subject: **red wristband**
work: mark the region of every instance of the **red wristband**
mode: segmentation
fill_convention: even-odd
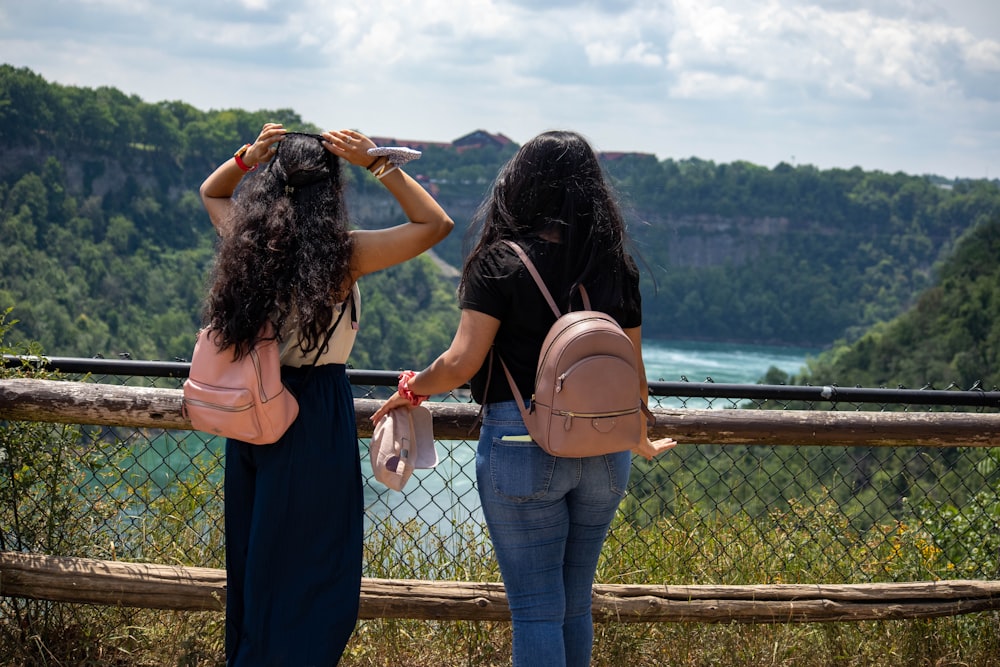
[[[418,406],[429,398],[429,396],[418,395],[413,393],[409,386],[409,381],[417,374],[411,370],[405,370],[400,374],[397,388],[400,395],[405,398],[414,406]]]
[[[234,158],[237,165],[243,172],[249,172],[255,170],[258,165],[250,166],[246,165],[242,158],[243,154],[250,148],[251,144],[245,144],[234,154]]]

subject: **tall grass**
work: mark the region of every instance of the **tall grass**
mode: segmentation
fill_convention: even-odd
[[[835,572],[837,581],[881,579],[926,580],[942,567],[942,553],[922,531],[902,525],[875,527],[868,533],[839,539],[843,524],[834,507],[794,508],[766,525],[749,517],[719,517],[707,527],[703,518],[691,513],[636,526],[621,519],[614,524],[598,572],[599,583],[715,583],[818,582],[814,574]],[[855,665],[1000,665],[1000,614],[983,613],[927,620],[808,624],[753,625],[730,623],[598,623],[595,630],[594,665],[641,667],[647,665],[794,665],[798,666]],[[59,604],[0,598],[0,627],[4,628],[0,665],[223,665],[223,616],[221,612],[190,613]],[[487,666],[509,664],[511,639],[509,622],[382,620],[360,621],[342,662],[345,667],[405,665]],[[445,538],[413,521],[395,523],[387,519],[367,536],[365,555],[367,577],[500,581],[499,573],[483,527],[465,523],[448,532],[449,549],[436,549]],[[180,520],[165,520],[145,535],[181,560],[203,548],[204,536]],[[204,498],[189,488],[190,503],[174,496],[162,501],[175,513],[180,506],[195,510]],[[882,544],[879,562],[855,563],[849,552],[869,553],[872,543]],[[464,558],[451,558],[457,540]]]
[[[948,542],[961,522],[965,543],[977,543],[983,558],[996,560],[998,536],[991,517],[948,510],[941,514],[854,529],[837,503],[821,494],[763,515],[716,513],[679,500],[665,517],[631,521],[626,504],[611,529],[596,578],[601,583],[682,584],[838,583],[860,581],[905,581],[962,577],[971,565],[962,560],[971,550]],[[67,447],[78,447],[80,435],[71,429],[37,432],[24,425],[6,424],[7,482],[0,483],[5,516],[16,516],[21,547],[44,553],[73,553],[99,558],[221,567],[221,508],[214,481],[203,473],[215,463],[194,461],[190,474],[165,490],[152,488],[153,481],[114,476],[102,482],[107,465],[76,473],[53,443],[64,437]],[[1000,666],[1000,614],[981,613],[959,617],[903,621],[762,625],[727,623],[600,623],[596,625],[593,664],[617,667],[731,665]],[[224,621],[222,611],[192,613],[63,604],[0,597],[0,665],[146,665],[207,666],[223,664]],[[459,519],[440,529],[413,519],[404,521],[372,516],[365,544],[365,574],[369,577],[498,581],[500,577],[484,525]],[[485,667],[510,663],[510,623],[383,619],[360,621],[342,662],[344,667],[416,665]],[[94,526],[56,521],[52,517],[77,516],[78,504],[87,505],[86,516],[118,541],[93,541]],[[39,466],[11,466],[28,454],[15,444],[47,453],[48,474]],[[54,476],[70,481],[51,493]],[[1000,507],[990,498],[980,507]],[[123,460],[131,455],[123,449],[115,455]]]
[[[852,545],[834,537],[844,524],[834,506],[794,510],[767,529],[749,518],[719,518],[707,531],[701,518],[683,516],[636,527],[621,519],[612,527],[597,578],[600,583],[739,583],[816,582],[815,573],[837,572],[837,582],[870,578],[874,568],[884,580],[910,580],[926,578],[941,556],[921,532],[900,525],[875,529]],[[982,613],[966,616],[904,621],[758,625],[734,623],[597,623],[593,659],[594,666],[622,667],[787,665],[800,667],[825,666],[1000,666],[1000,613]],[[485,667],[510,663],[510,623],[490,622],[435,622],[408,620],[361,621],[342,662],[345,667],[380,667],[408,665]],[[371,577],[440,578],[454,563],[431,560],[392,562],[400,539],[412,539],[416,526],[403,524],[395,534],[383,531],[381,543],[368,545],[368,567],[378,564]],[[476,564],[467,580],[499,581],[499,572],[480,531],[466,528],[469,562]],[[870,571],[860,572],[845,549],[867,554],[873,542],[886,545],[881,563],[864,563]],[[787,552],[742,547],[752,535],[763,545],[791,544]],[[425,553],[426,545],[412,544],[414,553]]]

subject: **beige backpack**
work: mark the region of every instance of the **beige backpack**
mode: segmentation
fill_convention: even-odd
[[[507,241],[529,271],[557,318],[544,340],[538,362],[533,395],[528,409],[505,363],[500,361],[531,438],[549,454],[562,457],[583,457],[624,451],[637,447],[645,433],[644,413],[651,425],[655,420],[640,394],[640,379],[635,349],[631,341],[614,319],[604,313],[592,310],[586,290],[579,286],[585,310],[562,314],[537,270],[522,248],[512,241]]]

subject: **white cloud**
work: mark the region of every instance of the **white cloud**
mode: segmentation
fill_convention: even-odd
[[[595,66],[618,65],[638,65],[652,67],[661,65],[665,62],[661,55],[656,53],[651,45],[644,43],[640,43],[625,47],[616,43],[603,42],[589,44],[584,47],[590,64]]]
[[[671,95],[676,98],[687,99],[713,99],[723,101],[751,97],[761,97],[765,91],[765,85],[761,82],[738,76],[716,74],[711,72],[694,72],[682,72],[678,77],[675,84],[671,88]]]
[[[0,62],[30,67],[50,80],[70,85],[113,86],[148,100],[183,100],[201,108],[293,108],[309,122],[367,128],[376,133],[447,141],[478,127],[505,133],[520,141],[554,126],[578,128],[605,150],[648,150],[666,158],[683,154],[719,160],[743,159],[769,165],[793,155],[821,166],[862,166],[892,170],[977,175],[1000,173],[1000,7],[974,0],[726,0],[563,0],[541,3],[525,0],[283,0],[242,0],[233,4],[198,0],[34,0],[0,6]]]

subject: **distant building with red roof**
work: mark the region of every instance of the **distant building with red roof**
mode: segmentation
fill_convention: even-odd
[[[502,134],[493,134],[483,130],[477,130],[455,140],[452,145],[460,151],[487,147],[502,148],[514,143],[511,139]]]

